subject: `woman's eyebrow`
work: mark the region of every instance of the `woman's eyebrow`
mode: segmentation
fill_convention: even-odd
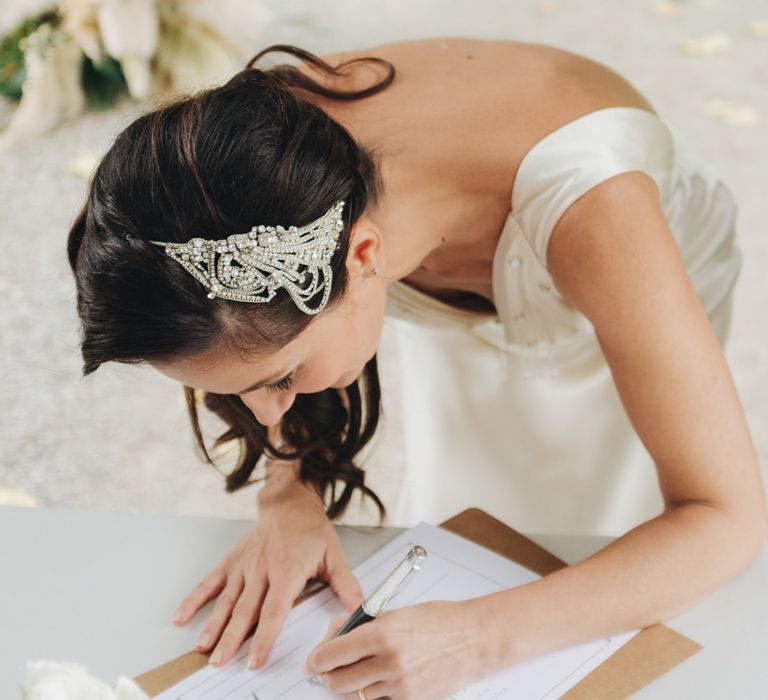
[[[237,393],[238,395],[241,394],[256,390],[268,384],[276,383],[278,381],[285,378],[290,374],[292,370],[284,373],[280,372],[276,373],[264,379]]]

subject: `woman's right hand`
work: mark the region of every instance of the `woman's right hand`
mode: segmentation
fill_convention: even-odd
[[[223,560],[182,602],[174,620],[177,625],[185,625],[204,604],[218,595],[212,612],[202,632],[197,649],[206,652],[214,646],[209,662],[215,665],[225,664],[239,648],[254,623],[259,622],[249,648],[248,667],[259,668],[266,662],[273,644],[298,595],[310,577],[327,581],[346,609],[351,612],[363,601],[362,589],[350,569],[335,529],[327,518],[320,497],[310,488],[292,479],[271,490],[267,485],[259,496],[259,513],[254,529],[236,545]]]

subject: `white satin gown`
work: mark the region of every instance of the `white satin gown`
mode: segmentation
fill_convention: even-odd
[[[434,524],[470,506],[480,507],[522,532],[619,535],[661,512],[663,505],[653,461],[636,434],[620,401],[590,321],[563,301],[547,270],[546,248],[555,223],[575,200],[602,181],[625,171],[642,171],[652,177],[659,187],[661,202],[689,275],[721,342],[725,343],[730,321],[731,295],[742,261],[734,240],[736,210],[733,197],[715,170],[697,155],[678,132],[652,113],[636,108],[617,107],[597,110],[562,126],[534,145],[521,163],[512,192],[510,211],[495,251],[492,282],[497,315],[460,310],[399,282],[390,286],[379,357],[384,407],[383,432],[363,455],[369,484],[383,499],[389,512],[388,524],[406,526],[423,519]],[[351,520],[372,522],[370,506]]]

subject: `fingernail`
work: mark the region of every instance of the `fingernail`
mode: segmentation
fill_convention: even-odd
[[[216,650],[211,656],[209,660],[210,665],[211,664],[216,664],[220,663],[222,658],[222,654],[221,650]]]
[[[183,618],[182,610],[180,608],[175,614],[173,618],[173,622],[176,623],[180,622]]]
[[[258,667],[259,657],[257,653],[252,653],[254,654],[249,655],[247,662],[247,667],[250,669],[255,669]]]
[[[210,633],[203,633],[199,639],[197,646],[201,648],[205,648],[209,646],[210,640]]]

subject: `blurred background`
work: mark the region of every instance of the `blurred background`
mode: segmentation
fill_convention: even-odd
[[[149,368],[106,365],[85,381],[81,377],[74,285],[65,254],[66,233],[85,197],[88,173],[117,133],[148,107],[156,95],[223,82],[264,46],[276,43],[295,44],[319,55],[419,37],[459,36],[547,43],[610,65],[641,90],[663,118],[678,128],[729,184],[740,205],[739,241],[744,257],[727,354],[764,469],[768,461],[768,225],[766,164],[768,152],[768,6],[767,0],[624,0],[620,3],[589,0],[326,0],[322,3],[305,0],[72,0],[54,5],[28,0],[5,0],[0,6],[0,73],[4,97],[0,97],[0,299],[0,392],[0,504],[110,509],[247,519],[255,516],[255,488],[226,495],[222,476],[196,454],[180,386]],[[383,392],[385,419],[364,457],[374,483],[396,473],[402,454],[395,412],[386,410],[404,388],[388,383]],[[19,63],[19,23],[37,17],[34,31],[27,24],[22,47],[26,69],[23,99],[12,68]],[[55,31],[41,19],[41,14],[56,7],[66,21]],[[386,370],[391,329],[385,324],[380,351],[382,374]],[[211,415],[203,422],[210,439],[221,431]],[[262,65],[294,59],[277,53]],[[78,76],[85,55],[91,71]]]

